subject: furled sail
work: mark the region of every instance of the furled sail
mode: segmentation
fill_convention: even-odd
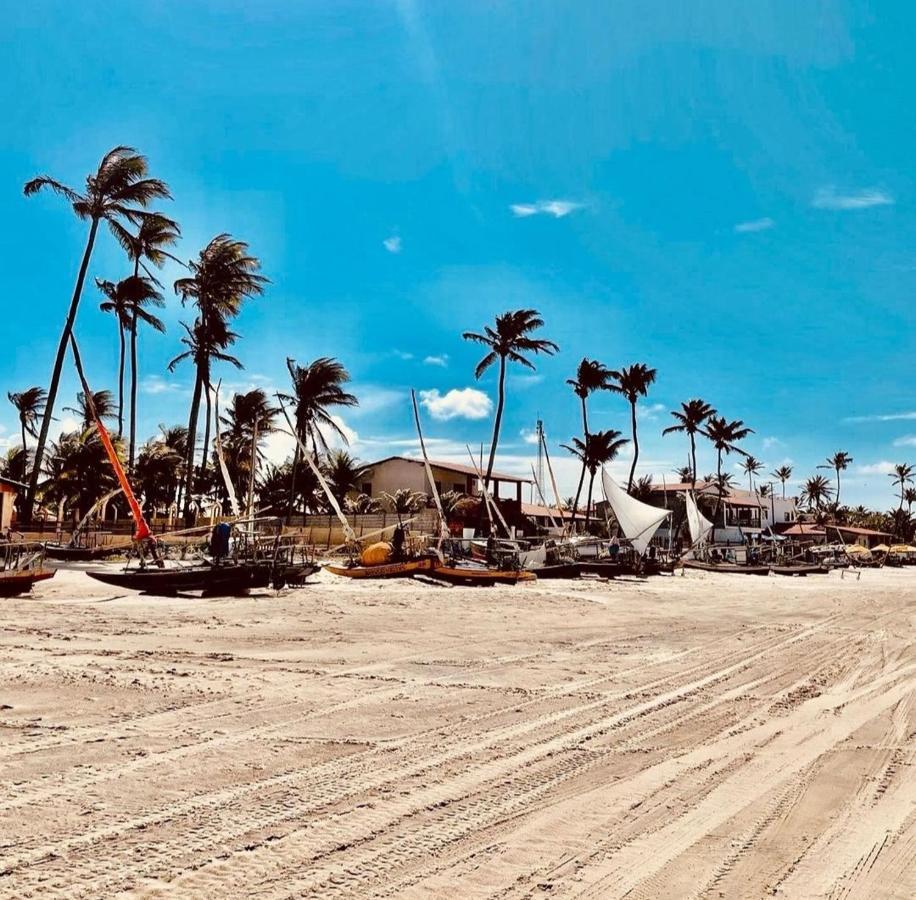
[[[692,545],[694,546],[703,543],[713,527],[713,523],[709,520],[700,512],[694,495],[692,491],[687,491],[686,496],[686,507],[688,526]]]
[[[606,498],[618,522],[623,533],[640,555],[644,554],[658,528],[670,512],[647,504],[632,497],[608,475],[602,467],[602,481]]]

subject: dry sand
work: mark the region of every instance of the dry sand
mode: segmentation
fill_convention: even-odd
[[[0,601],[0,896],[315,897],[910,897],[916,896],[916,649],[913,645],[916,570],[793,579],[690,574],[638,583],[545,582],[509,589],[442,588],[407,582],[353,584],[324,574],[309,588],[234,600],[157,599],[121,594],[74,571],[63,571],[32,598]]]

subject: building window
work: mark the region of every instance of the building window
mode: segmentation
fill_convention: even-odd
[[[453,483],[452,488],[453,491],[459,493],[464,493],[465,485],[461,483]]]
[[[372,482],[366,482],[361,484],[361,492],[371,497],[372,493]]]
[[[442,486],[441,481],[436,480],[434,483],[435,483],[436,492],[441,495],[442,491]]]

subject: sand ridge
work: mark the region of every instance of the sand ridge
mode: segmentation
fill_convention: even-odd
[[[498,589],[446,588],[407,582],[353,584],[325,574],[307,588],[235,599],[150,598],[120,593],[70,569],[27,598],[3,601],[0,637],[0,896],[517,897],[910,897],[916,895],[916,654],[912,642],[915,573],[899,570],[795,579],[689,574],[631,582],[549,582]]]

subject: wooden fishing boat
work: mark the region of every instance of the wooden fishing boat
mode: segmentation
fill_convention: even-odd
[[[36,583],[53,578],[56,573],[56,569],[44,567],[44,549],[41,544],[29,542],[14,542],[0,545],[0,596],[9,597],[29,592]]]
[[[125,551],[124,547],[110,546],[99,546],[95,547],[73,546],[68,543],[48,542],[44,544],[47,557],[56,560],[78,562],[88,562],[102,560]]]
[[[436,567],[428,574],[434,578],[454,584],[487,586],[502,585],[514,585],[521,582],[533,582],[537,580],[537,576],[533,571],[525,570],[502,570],[474,564],[470,561],[459,563],[452,562]]]
[[[324,564],[325,570],[339,576],[358,579],[382,579],[404,577],[408,577],[418,573],[429,573],[441,563],[435,556],[426,556],[368,566],[354,561],[344,565]]]
[[[243,594],[252,588],[269,587],[273,578],[273,565],[268,561],[258,562],[229,562],[218,565],[199,563],[191,565],[172,565],[161,568],[153,566],[127,568],[120,570],[97,570],[86,572],[93,579],[116,587],[139,591],[146,594],[162,596],[173,596],[179,593],[200,592],[206,595],[236,595]]]
[[[683,567],[686,568],[723,574],[734,574],[768,576],[770,569],[768,565],[726,563],[718,563],[695,559],[683,561]]]
[[[538,567],[534,567],[527,570],[536,575],[538,579],[570,579],[579,577],[580,573],[580,562],[570,561],[543,565]]]
[[[788,576],[797,576],[804,577],[811,574],[829,574],[830,569],[827,565],[807,564],[785,564],[781,565],[771,565],[770,569],[775,575]]]

